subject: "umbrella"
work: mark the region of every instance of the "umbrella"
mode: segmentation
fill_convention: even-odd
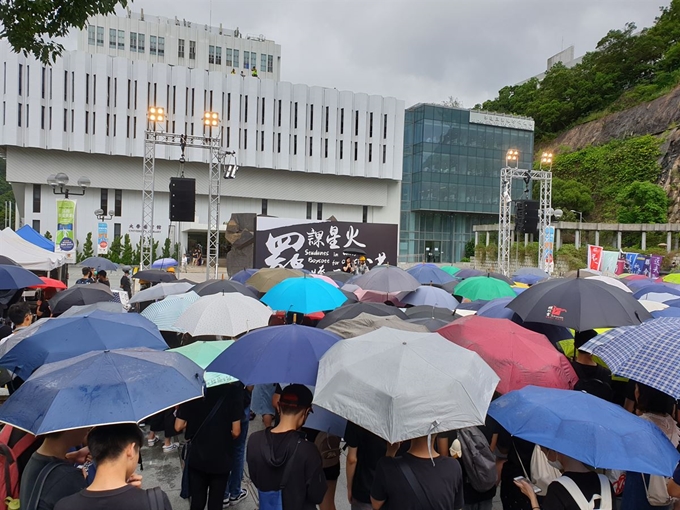
[[[201,336],[213,336],[234,337],[251,330],[267,326],[272,312],[269,308],[258,301],[237,293],[217,294],[201,297],[187,308],[174,324],[177,329],[194,337]]]
[[[52,363],[93,351],[137,347],[163,350],[169,348],[154,324],[137,314],[114,314],[101,311],[95,311],[85,316],[61,317],[39,322],[12,335],[2,346],[3,355],[0,359],[0,366],[7,368],[24,379],[28,378],[35,369],[47,363]]]
[[[112,301],[114,297],[112,292],[108,286],[97,283],[83,285],[77,285],[58,293],[48,301],[51,309],[55,315],[59,315],[73,306],[87,305],[99,302]]]
[[[438,331],[440,335],[460,346],[478,353],[500,378],[497,391],[504,394],[528,385],[566,389],[572,389],[579,379],[565,356],[557,351],[545,336],[529,331],[506,319],[497,319],[474,316],[468,316],[455,321]]]
[[[202,397],[202,369],[181,354],[143,349],[122,349],[110,351],[90,352],[76,357],[45,365],[36,371],[0,408],[0,421],[37,435],[100,425],[126,423],[137,423],[152,415],[181,403]]]
[[[538,283],[547,279],[547,276],[543,276],[530,274],[520,275],[513,276],[514,283],[529,285],[534,285]]]
[[[511,297],[516,295],[510,284],[495,278],[486,276],[470,277],[457,285],[454,291],[455,295],[472,300],[483,300],[487,301],[502,297]]]
[[[62,289],[66,289],[67,285],[63,282],[59,280],[54,279],[47,277],[39,277],[42,282],[43,283],[39,285],[35,285],[29,288],[45,288]]]
[[[205,369],[211,362],[228,348],[235,343],[233,340],[225,340],[215,341],[197,341],[187,345],[173,349],[169,349],[168,352],[175,352],[181,354],[197,364],[200,368]],[[214,372],[204,372],[204,378],[207,388],[230,383],[237,381],[237,379],[231,376]]]
[[[674,299],[665,301],[664,304],[672,308],[680,308],[680,298],[676,298]]]
[[[649,320],[638,326],[619,327],[597,336],[585,344],[581,349],[600,357],[614,374],[631,379],[655,388],[676,398],[680,399],[680,351],[677,347],[680,342],[680,318],[659,318]]]
[[[447,308],[454,311],[460,303],[450,294],[444,290],[436,287],[428,286],[421,286],[401,299],[402,303],[415,306],[424,305],[432,307]]]
[[[342,305],[347,299],[339,289],[319,279],[308,277],[301,278],[289,278],[274,286],[262,297],[262,301],[274,310],[291,311],[305,314],[314,312],[332,310]]]
[[[373,316],[367,313],[363,313],[353,319],[347,319],[339,321],[326,328],[324,330],[337,334],[343,338],[352,338],[386,327],[393,329],[414,332],[428,332],[429,330],[424,326],[410,323],[394,316]]]
[[[276,285],[289,278],[303,277],[305,274],[301,271],[284,268],[265,268],[259,270],[245,282],[260,292],[267,292]]]
[[[635,288],[632,295],[637,299],[650,299],[645,296],[651,294],[669,294],[673,296],[671,299],[680,297],[680,290],[675,285],[667,284],[649,284]],[[651,299],[651,300],[660,301],[657,299]]]
[[[79,265],[85,267],[89,267],[95,270],[100,271],[98,270],[114,271],[118,269],[118,264],[117,264],[106,258],[102,257],[89,257],[80,262]]]
[[[375,316],[396,316],[402,319],[406,319],[407,315],[398,308],[380,303],[355,303],[353,304],[346,304],[326,314],[324,318],[317,324],[317,328],[325,328],[341,320],[348,319],[352,319],[363,313],[366,313]]]
[[[425,327],[431,332],[435,332],[451,323],[446,320],[435,318],[416,318],[414,319],[408,319],[407,322],[413,324],[420,325]]]
[[[152,263],[151,268],[156,269],[166,269],[170,267],[174,267],[178,266],[178,261],[173,258],[162,258],[157,260]]]
[[[528,276],[526,275],[538,276],[544,279],[549,278],[549,274],[543,270],[539,268],[535,267],[522,267],[517,270],[513,275],[513,279],[516,276]]]
[[[678,295],[673,294],[668,292],[648,292],[650,293],[642,294],[638,299],[641,301],[650,301],[660,303],[668,304],[671,306],[669,303],[678,303]]]
[[[480,276],[485,274],[487,274],[482,271],[475,269],[462,269],[456,273],[455,277],[459,279],[463,279],[471,277]]]
[[[481,276],[485,276],[499,280],[500,280],[510,285],[514,284],[513,280],[502,274],[497,272],[486,272],[481,275]]]
[[[603,327],[613,327],[638,324],[651,317],[638,301],[630,294],[599,281],[582,278],[563,278],[543,282],[526,290],[507,305],[525,321],[552,324],[574,329],[578,331]]]
[[[405,309],[405,315],[410,319],[433,318],[443,320],[448,322],[453,321],[455,317],[451,310],[447,308],[441,308],[430,306],[416,306]]]
[[[313,412],[309,414],[305,422],[304,428],[321,431],[331,435],[335,435],[339,437],[344,437],[347,424],[347,420],[338,416],[331,412],[319,406],[313,405],[312,408]]]
[[[440,269],[448,274],[453,276],[457,274],[461,269],[455,266],[451,265],[447,265],[445,266],[441,266]]]
[[[668,308],[661,310],[651,312],[652,317],[655,318],[669,317],[680,318],[680,308],[673,306],[669,306]]]
[[[343,249],[343,253],[345,254],[354,255],[366,255],[366,251],[364,249],[356,247],[351,247],[353,248],[347,248]]]
[[[364,290],[369,291],[374,291],[385,294],[415,291],[420,285],[419,281],[404,270],[394,266],[386,266],[381,269],[377,270],[375,268],[369,271],[355,280],[354,283]]]
[[[422,285],[427,285],[431,284],[436,285],[442,285],[450,282],[454,280],[453,276],[437,267],[435,264],[419,264],[408,269],[407,272],[417,279]]]
[[[357,303],[359,300],[356,294],[343,289],[339,289],[342,293],[347,299],[347,300],[343,306],[348,304]]]
[[[680,455],[660,429],[655,425],[613,404],[583,392],[529,386],[501,397],[490,405],[489,414],[511,434],[574,458],[596,468],[640,472],[668,476],[672,474],[680,459]]]
[[[456,286],[461,283],[462,280],[460,280],[456,278],[451,282],[448,283],[441,286],[442,289],[451,294],[453,294]]]
[[[153,283],[170,282],[177,281],[176,276],[172,273],[161,270],[155,269],[148,269],[146,270],[138,271],[131,277],[138,279],[147,281]]]
[[[676,284],[680,284],[680,273],[673,273],[666,275],[662,278],[664,282],[672,283]]]
[[[456,310],[456,312],[461,311],[471,311],[475,312],[482,308],[482,307],[488,303],[488,300],[473,300],[475,301],[463,302],[461,303]]]
[[[258,299],[255,293],[245,285],[235,280],[222,280],[210,279],[193,287],[191,290],[200,296],[210,295],[212,294],[237,292],[251,298]]]
[[[155,324],[160,331],[170,331],[181,332],[173,326],[177,320],[188,307],[199,299],[198,295],[192,291],[187,293],[173,296],[169,296],[164,300],[151,304],[142,311],[141,315],[145,317]]]
[[[33,273],[19,266],[13,265],[0,265],[0,290],[16,290],[34,286],[39,286],[43,284],[43,281]]]
[[[644,287],[659,285],[663,284],[670,286],[676,286],[676,284],[664,283],[660,280],[651,280],[648,278],[643,278],[645,279],[629,280],[625,282],[627,286],[635,292],[636,291]]]
[[[434,333],[415,333],[382,328],[366,335],[335,344],[322,358],[319,367],[314,403],[370,431],[391,443],[421,437],[433,433],[483,424],[489,403],[499,379],[489,367],[476,353],[459,347]]]
[[[660,302],[654,301],[644,300],[640,300],[639,303],[647,312],[651,312],[665,310],[663,309],[669,308],[669,305]]]
[[[162,282],[139,292],[132,297],[129,302],[131,304],[139,303],[149,301],[156,301],[172,295],[182,294],[188,291],[194,287],[191,283],[174,281],[172,282]]]
[[[236,281],[245,285],[246,281],[258,271],[257,269],[254,269],[244,269],[234,274],[230,279]]]
[[[568,271],[565,275],[566,278],[577,278],[575,277],[585,278],[593,276],[600,276],[602,275],[598,272],[585,269],[574,270]]]
[[[21,266],[18,263],[9,257],[2,255],[0,255],[0,265],[8,265]]]
[[[326,273],[325,272],[325,276],[329,277],[333,280],[342,284],[347,283],[348,280],[354,276],[352,273],[348,273],[341,271],[334,271]]]
[[[110,313],[123,313],[123,307],[120,302],[106,301],[85,305],[78,305],[70,307],[67,311],[61,314],[58,318],[65,318],[80,315],[86,315],[95,311],[102,311]]]
[[[336,288],[339,288],[340,286],[337,282],[328,276],[324,274],[317,274],[313,273],[309,275],[309,276],[313,278],[319,279],[330,285],[331,285]]]
[[[292,325],[274,326],[251,332],[243,336],[236,344],[219,356],[208,366],[207,370],[232,375],[247,385],[273,383],[296,383],[312,385],[316,383],[319,359],[333,344],[340,340],[339,336],[324,330],[294,324]]]
[[[591,280],[600,281],[604,283],[620,289],[621,290],[631,293],[631,289],[624,283],[620,280],[612,277],[606,276],[589,276],[585,279]]]
[[[390,303],[396,306],[403,307],[401,300],[408,292],[383,293],[378,291],[368,290],[364,290],[358,287],[354,292],[355,295],[360,302],[385,303]]]
[[[477,310],[477,315],[483,317],[501,319],[513,319],[513,317],[517,316],[513,310],[506,307],[515,297],[505,297],[503,298],[499,298],[489,301]]]

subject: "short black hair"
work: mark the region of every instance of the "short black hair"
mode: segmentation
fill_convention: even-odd
[[[103,269],[98,271],[98,276],[102,276],[105,277],[107,276],[107,272]]]
[[[85,276],[89,276],[90,272],[91,272],[91,268],[87,267],[83,267],[82,270],[82,275]]]
[[[637,407],[639,411],[660,414],[669,414],[672,412],[674,401],[672,397],[654,388],[638,382],[637,386],[639,394],[637,400]]]
[[[574,338],[574,344],[575,348],[580,350],[582,346],[597,335],[597,331],[591,329],[589,330],[585,330],[576,332]]]
[[[10,306],[8,312],[8,316],[12,323],[16,325],[23,323],[27,315],[31,315],[31,310],[29,305],[25,302],[19,302]]]
[[[95,463],[99,463],[118,458],[130,443],[134,443],[137,449],[140,449],[143,443],[144,435],[138,425],[134,424],[115,424],[95,427],[89,432],[87,441],[90,452]]]

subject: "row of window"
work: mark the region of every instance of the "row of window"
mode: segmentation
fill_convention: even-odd
[[[238,68],[240,65],[240,53],[238,49],[225,48],[225,65],[228,67]],[[210,64],[222,65],[222,47],[219,46],[209,45],[208,62]],[[243,69],[256,69],[257,65],[257,53],[243,50]],[[274,55],[260,54],[260,65],[259,70],[262,72],[273,72]],[[183,46],[184,40],[180,39],[180,45],[178,48],[178,56],[183,58],[184,54]]]
[[[42,184],[33,184],[32,211],[34,213],[41,213]],[[118,217],[122,216],[122,189],[114,189],[114,216]],[[109,210],[109,189],[101,189],[100,200],[100,208],[107,213]],[[38,232],[40,229],[34,227]]]
[[[146,33],[129,32],[129,45],[130,51],[141,53],[146,53]],[[109,49],[125,50],[125,31],[109,28]],[[88,45],[104,46],[104,27],[88,25]],[[164,57],[165,43],[165,38],[153,35],[149,35],[149,54]]]

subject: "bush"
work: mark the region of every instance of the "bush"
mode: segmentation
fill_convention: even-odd
[[[470,261],[470,257],[464,257],[460,259],[460,262],[467,262],[469,263]]]
[[[486,258],[486,246],[482,244],[477,244],[475,248],[474,254],[476,261],[482,264],[485,262]]]
[[[573,245],[563,245],[560,249],[555,252],[555,258],[557,262],[565,262],[570,270],[573,270],[586,268],[587,264],[587,247],[585,245],[578,249]]]
[[[498,256],[498,247],[497,245],[492,243],[487,246],[486,247],[486,260],[493,261],[497,260]]]
[[[475,241],[473,236],[465,245],[464,253],[464,257],[469,259],[471,257],[475,256]]]

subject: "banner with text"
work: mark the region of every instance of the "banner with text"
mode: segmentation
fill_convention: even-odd
[[[258,217],[257,222],[255,240],[255,267],[284,267],[296,269],[305,269],[320,274],[341,269],[343,260],[348,256],[356,259],[361,254],[365,254],[369,268],[381,264],[397,265],[398,226],[393,224],[378,224],[357,222],[317,221]]]
[[[76,201],[69,199],[60,199],[56,201],[57,213],[57,226],[55,248],[55,252],[60,253],[65,253],[67,262],[68,263],[76,264],[76,245],[75,222]]]
[[[587,269],[594,271],[600,271],[601,269],[602,263],[603,247],[594,245],[587,245]]]
[[[98,230],[97,251],[98,255],[108,254],[108,249],[109,245],[108,238],[108,224],[104,222],[98,222]]]
[[[663,256],[657,255],[644,255],[636,253],[625,253],[625,272],[631,274],[647,276],[651,278],[658,278],[660,273]]]
[[[551,226],[547,226],[545,229],[544,244],[544,268],[547,273],[550,274],[554,271],[554,251],[555,231],[555,227]]]

